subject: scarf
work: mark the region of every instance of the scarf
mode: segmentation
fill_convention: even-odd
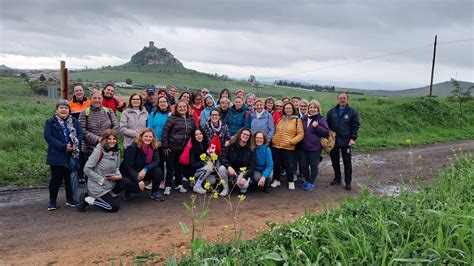
[[[256,117],[257,119],[261,119],[260,118],[263,114],[265,110],[263,110],[260,112],[255,111]]]
[[[79,159],[80,152],[79,147],[79,142],[77,138],[77,132],[75,127],[74,126],[73,118],[69,115],[66,119],[66,120],[61,119],[58,115],[55,115],[57,120],[62,127],[63,133],[65,137],[66,144],[67,144],[71,143],[73,147],[72,156],[75,159]]]
[[[214,124],[211,120],[210,122],[211,128],[215,133],[217,136],[218,134],[221,130],[222,126],[222,124],[221,120],[217,121],[219,122],[219,126],[217,127],[218,128],[214,127]]]
[[[152,160],[154,151],[152,147],[149,145],[141,145],[141,147],[140,147],[143,153],[145,154],[146,158],[146,164],[150,164]]]

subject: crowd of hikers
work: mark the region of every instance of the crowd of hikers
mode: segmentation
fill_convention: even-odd
[[[93,90],[87,98],[82,84],[74,84],[74,96],[69,100],[58,100],[54,115],[45,122],[44,137],[48,144],[47,163],[51,169],[48,210],[56,210],[59,187],[64,179],[67,205],[83,211],[89,206],[96,206],[110,212],[117,212],[121,200],[131,200],[132,194],[150,190],[150,199],[161,201],[174,190],[184,194],[189,190],[201,194],[218,190],[220,196],[226,197],[234,188],[245,194],[251,188],[268,194],[271,189],[282,185],[282,176],[286,177],[288,189],[295,190],[296,185],[304,191],[313,191],[318,174],[318,166],[322,158],[323,149],[329,151],[334,171],[334,179],[330,185],[341,185],[340,153],[343,159],[346,190],[351,190],[352,173],[351,158],[351,148],[355,143],[360,125],[357,111],[348,105],[348,94],[343,92],[337,94],[337,104],[323,118],[321,104],[316,100],[308,101],[297,97],[277,99],[269,98],[264,99],[240,89],[233,96],[228,89],[222,89],[216,100],[206,87],[194,93],[188,91],[178,92],[176,87],[172,86],[167,89],[148,88],[142,93],[133,93],[125,103],[116,96],[114,84],[106,84],[102,91]],[[123,137],[123,159],[122,159],[118,140]],[[79,183],[85,183],[83,193],[79,194]],[[119,120],[116,112],[121,112]]]

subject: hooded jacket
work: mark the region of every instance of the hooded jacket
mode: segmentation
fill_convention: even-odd
[[[137,111],[131,108],[126,108],[122,114],[120,121],[120,126],[119,130],[122,135],[123,133],[124,139],[124,149],[131,145],[135,138],[138,133],[147,126],[148,113],[145,108]]]
[[[160,141],[162,140],[162,131],[165,124],[167,120],[170,115],[170,112],[168,111],[163,112],[159,110],[155,110],[157,111],[154,111],[149,115],[147,123],[147,127],[153,129],[156,135],[157,140]]]
[[[116,176],[122,176],[119,170],[120,160],[120,153],[118,149],[115,151],[105,151],[103,147],[99,144],[95,147],[84,168],[84,174],[88,176],[87,189],[88,195],[95,198],[98,198],[106,194],[111,191],[114,187],[116,182],[111,180],[106,179],[104,176],[110,174]]]
[[[226,118],[226,122],[228,126],[230,132],[232,136],[236,134],[240,129],[244,127],[246,128],[250,128],[250,110],[249,112],[244,104],[238,111],[235,107],[235,105],[233,105],[229,110]]]
[[[259,118],[258,118],[255,110],[253,111],[252,111],[250,115],[251,123],[251,129],[252,133],[254,133],[259,130],[264,132],[267,136],[269,143],[272,139],[275,131],[274,121],[272,116],[267,110],[263,110],[263,112]]]
[[[216,107],[216,103],[212,95],[211,94],[207,94],[204,98],[203,102],[205,107],[204,108],[201,113],[200,122],[200,127],[202,128],[206,123],[209,120],[211,111],[215,109]],[[206,106],[206,101],[209,97],[211,99],[213,103],[212,106]]]

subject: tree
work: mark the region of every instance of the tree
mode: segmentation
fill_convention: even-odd
[[[132,85],[133,84],[132,79],[128,78],[125,80],[125,83],[128,85]]]
[[[42,83],[43,82],[47,80],[46,79],[44,75],[42,73],[39,79]]]
[[[461,87],[460,82],[452,78],[451,82],[453,85],[454,89],[452,90],[451,95],[448,99],[459,102],[459,107],[460,113],[459,117],[460,125],[461,130],[465,121],[463,110],[463,102],[466,102],[472,99],[471,92],[474,87],[474,85],[469,87],[464,92]]]
[[[27,77],[27,74],[25,73],[21,73],[20,77],[24,79],[28,78]]]

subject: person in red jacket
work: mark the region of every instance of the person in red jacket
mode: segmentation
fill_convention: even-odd
[[[123,111],[126,107],[126,102],[125,102],[121,100],[116,96],[115,95],[115,87],[111,84],[106,84],[103,89],[102,92],[103,99],[102,102],[102,106],[111,109],[114,113],[114,115],[118,109],[119,112],[123,112]]]

